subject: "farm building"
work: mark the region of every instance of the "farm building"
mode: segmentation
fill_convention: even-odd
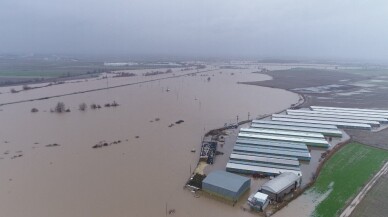
[[[250,206],[251,210],[259,211],[263,211],[267,206],[269,204],[268,195],[265,194],[260,192],[258,192],[256,193],[251,195],[248,199],[248,205]]]
[[[328,115],[344,117],[349,118],[359,118],[357,117],[364,118],[377,118],[388,119],[388,115],[377,114],[363,113],[349,113],[348,111],[330,110],[313,110],[315,111],[309,110],[287,110],[287,114],[305,114],[324,115]]]
[[[366,120],[362,120],[358,119],[359,120],[349,119],[344,119],[325,117],[315,117],[305,116],[289,115],[285,115],[273,114],[272,117],[279,118],[299,119],[308,120],[320,121],[337,122],[341,122],[345,124],[368,124],[375,127],[379,127],[380,125],[381,124],[377,121]]]
[[[332,124],[328,124],[312,123],[304,123],[288,122],[284,121],[266,120],[253,120],[252,123],[255,124],[268,124],[284,126],[301,127],[314,128],[333,129],[338,130],[337,126],[336,126]]]
[[[321,133],[303,132],[292,131],[273,129],[266,129],[248,128],[242,128],[241,127],[240,132],[255,133],[271,134],[276,135],[295,136],[301,137],[316,138],[324,138],[324,137]]]
[[[284,173],[283,173],[271,180],[262,185],[260,190],[259,191],[263,193],[268,195],[271,200],[280,201],[282,201],[285,196],[286,195],[294,190],[300,186],[301,182],[301,176],[296,175],[295,173],[286,172]]]
[[[249,155],[240,154],[236,153],[232,153],[230,157],[231,160],[240,161],[244,164],[243,162],[247,162],[260,163],[264,165],[269,165],[276,166],[276,165],[292,167],[299,167],[300,163],[299,162],[296,158],[292,159],[283,159],[267,157],[264,157]]]
[[[263,134],[258,134],[241,132],[238,135],[239,138],[256,139],[262,139],[278,141],[294,142],[298,142],[303,143],[309,146],[325,147],[329,147],[329,144],[325,139],[321,138],[308,138],[304,137],[288,136],[279,135]]]
[[[342,133],[340,130],[336,129],[315,128],[306,127],[290,126],[281,125],[265,124],[258,124],[252,123],[251,126],[251,128],[258,129],[270,129],[285,130],[289,131],[306,132],[320,133],[325,136],[330,137],[342,137]]]
[[[238,173],[247,174],[255,174],[270,175],[268,176],[274,175],[278,175],[282,173],[290,172],[295,174],[297,175],[301,175],[302,173],[300,169],[301,168],[285,169],[278,168],[259,166],[249,165],[236,163],[228,162],[226,166],[226,171]]]
[[[250,188],[250,182],[251,182],[250,178],[245,177],[231,173],[223,171],[213,171],[203,180],[202,185],[202,189],[210,194],[223,198],[230,201],[235,202]]]
[[[272,120],[277,121],[289,122],[298,123],[318,124],[333,125],[334,125],[340,128],[354,129],[358,129],[371,130],[371,125],[367,124],[353,123],[349,123],[337,121],[324,121],[314,120],[298,119],[279,117],[272,117]]]
[[[268,156],[292,157],[296,158],[300,160],[304,160],[308,161],[311,159],[311,155],[308,151],[296,150],[275,149],[270,149],[257,147],[238,145],[235,145],[233,151],[234,152],[240,153],[244,153],[248,156],[250,153],[257,154],[264,154]]]
[[[311,109],[314,110],[332,110],[339,111],[356,112],[366,113],[375,114],[381,114],[388,115],[388,110],[383,110],[371,109],[367,109],[349,108],[333,107],[315,106],[311,106]]]
[[[355,116],[348,115],[348,116],[340,114],[334,114],[320,113],[320,114],[309,112],[304,112],[302,113],[298,112],[293,111],[295,110],[290,110],[286,112],[288,113],[287,114],[291,116],[306,118],[306,117],[318,119],[325,118],[336,119],[334,120],[344,121],[348,122],[361,121],[368,124],[366,121],[377,122],[384,124],[388,122],[388,119],[380,117],[375,117]]]
[[[278,148],[291,149],[308,150],[307,146],[303,143],[289,142],[283,142],[267,140],[259,139],[250,139],[238,138],[236,142],[236,144],[243,145],[250,145],[258,147],[267,148]]]

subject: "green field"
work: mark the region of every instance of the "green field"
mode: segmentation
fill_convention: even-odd
[[[322,194],[329,190],[331,186],[333,190],[316,208],[313,215],[313,216],[326,217],[331,217],[339,215],[342,209],[359,191],[380,168],[385,160],[388,160],[388,151],[386,151],[367,146],[357,143],[350,143],[333,155],[331,159],[326,162],[313,187],[312,186],[312,191]]]

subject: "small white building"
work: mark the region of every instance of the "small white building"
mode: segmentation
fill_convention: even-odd
[[[268,197],[268,195],[260,192],[258,192],[256,193],[251,195],[248,199],[248,203],[251,209],[257,211],[264,211],[264,210],[267,206],[269,202]]]

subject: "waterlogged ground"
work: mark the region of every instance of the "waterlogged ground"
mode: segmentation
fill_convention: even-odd
[[[226,123],[235,123],[238,114],[240,120],[246,119],[249,111],[251,118],[285,109],[299,100],[297,95],[283,90],[238,84],[237,81],[253,81],[269,79],[268,76],[249,73],[258,67],[253,67],[242,70],[221,69],[192,76],[185,76],[93,92],[43,100],[10,105],[0,107],[0,216],[15,217],[30,217],[125,216],[166,216],[166,210],[175,209],[175,216],[250,216],[251,214],[229,204],[207,197],[196,198],[188,190],[183,190],[183,186],[190,174],[190,168],[195,168],[198,158],[201,138],[206,131],[222,126]],[[149,78],[140,75],[127,78],[95,79],[58,85],[11,94],[8,89],[1,89],[0,102],[3,103],[75,92],[166,77],[172,75],[160,75]],[[56,114],[49,111],[59,101],[64,102],[70,113]],[[103,107],[99,110],[78,111],[78,105],[83,102],[87,104],[97,103]],[[112,145],[95,149],[91,147],[102,141]],[[120,103],[118,107],[104,107],[105,103],[114,102]],[[29,112],[34,107],[40,111],[36,113]],[[176,75],[188,72],[174,71]],[[180,124],[175,124],[179,120],[185,120]],[[190,152],[194,148],[196,153]]]

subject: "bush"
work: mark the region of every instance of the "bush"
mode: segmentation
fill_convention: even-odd
[[[81,103],[79,106],[79,110],[84,111],[87,109],[87,104],[85,103]]]
[[[32,88],[27,85],[23,85],[22,89],[23,87],[23,90],[28,90]]]
[[[10,91],[12,93],[17,93],[19,91],[17,91],[13,88],[11,88]]]
[[[32,108],[31,111],[33,113],[40,111],[36,108]]]
[[[58,102],[54,110],[54,111],[58,113],[62,113],[66,111],[65,104],[62,102]]]

